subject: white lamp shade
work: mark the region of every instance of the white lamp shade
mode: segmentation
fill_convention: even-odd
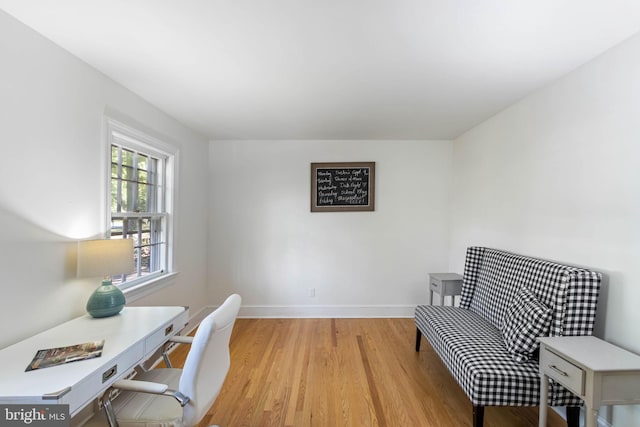
[[[134,271],[134,253],[133,240],[129,239],[105,239],[101,240],[78,241],[77,271],[77,277],[95,277],[100,276],[104,277],[113,275],[129,273]]]

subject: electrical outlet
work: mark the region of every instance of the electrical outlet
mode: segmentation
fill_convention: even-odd
[[[308,288],[308,296],[311,297],[315,297],[315,288]]]

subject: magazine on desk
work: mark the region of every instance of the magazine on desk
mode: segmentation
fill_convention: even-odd
[[[89,342],[69,346],[38,350],[32,361],[27,367],[25,372],[35,370],[88,359],[96,358],[101,356],[104,344],[104,340]]]

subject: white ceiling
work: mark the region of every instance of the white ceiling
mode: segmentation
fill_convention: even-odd
[[[542,87],[639,31],[640,27],[640,0],[55,0],[0,0],[0,8],[174,117],[212,139],[452,139],[538,88]]]

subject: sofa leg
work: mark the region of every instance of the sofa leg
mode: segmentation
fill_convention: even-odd
[[[416,337],[415,348],[416,352],[419,352],[421,344],[421,340],[422,334],[420,330],[416,326]]]
[[[580,411],[580,407],[572,406],[567,406],[566,408],[567,424],[568,427],[579,427]]]
[[[473,405],[473,427],[483,427],[484,413],[484,406],[477,405]]]

